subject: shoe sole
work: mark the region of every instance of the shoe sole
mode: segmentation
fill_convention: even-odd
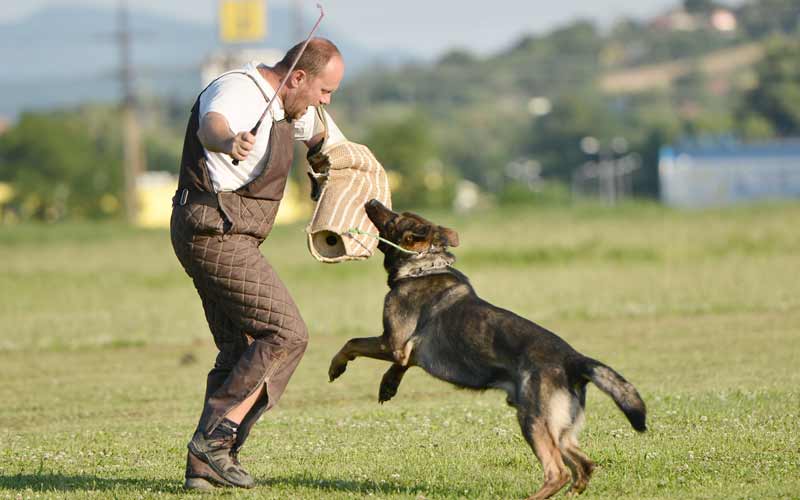
[[[208,492],[212,491],[216,488],[215,484],[208,480],[204,478],[198,478],[195,477],[191,478],[187,478],[182,488],[187,491],[204,492]]]

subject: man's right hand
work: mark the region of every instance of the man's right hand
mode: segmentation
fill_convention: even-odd
[[[236,134],[230,140],[230,146],[228,154],[235,160],[242,161],[246,159],[250,152],[254,147],[256,139],[255,136],[248,131],[244,131]]]
[[[209,112],[202,117],[197,135],[202,144],[207,150],[218,153],[223,153],[238,161],[245,160],[254,147],[256,139],[254,135],[249,131],[245,131],[234,134],[230,127],[226,118],[221,114],[214,112]]]

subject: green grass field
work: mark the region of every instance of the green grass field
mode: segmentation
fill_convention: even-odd
[[[506,209],[480,215],[424,214],[460,232],[457,264],[484,298],[526,316],[559,333],[576,348],[613,366],[637,386],[648,405],[649,432],[638,436],[608,397],[590,388],[582,447],[600,465],[583,499],[798,499],[800,490],[800,204],[779,204],[698,212],[676,212],[645,204],[612,209],[588,206],[565,209]],[[0,481],[0,498],[175,498],[186,496],[181,489],[186,445],[200,412],[205,376],[216,355],[195,292],[171,251],[167,232],[86,224],[0,226]],[[380,334],[382,300],[387,287],[380,259],[331,266],[319,264],[308,255],[301,226],[278,227],[262,248],[296,298],[311,331],[311,344],[280,405],[257,424],[241,458],[259,483],[254,490],[219,490],[215,495],[231,498],[306,499],[379,498],[408,499],[512,499],[525,497],[541,485],[541,471],[500,391],[472,393],[435,380],[418,369],[409,371],[396,399],[382,406],[377,403],[378,381],[387,364],[359,358],[333,385],[327,382],[328,361],[347,338]]]

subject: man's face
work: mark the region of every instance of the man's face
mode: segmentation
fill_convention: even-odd
[[[285,106],[285,110],[287,117],[293,120],[302,117],[306,112],[309,106],[325,105],[330,104],[332,94],[338,89],[344,73],[344,64],[341,57],[334,55],[330,60],[323,71],[315,76],[310,76],[303,71],[304,77],[299,82],[293,92],[287,95]]]

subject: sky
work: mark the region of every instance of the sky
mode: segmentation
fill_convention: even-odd
[[[651,16],[678,4],[681,0],[561,0],[557,2],[529,0],[456,1],[452,0],[322,0],[326,13],[324,21],[334,32],[347,34],[352,40],[368,47],[381,50],[402,49],[407,53],[422,56],[430,56],[455,47],[465,48],[481,54],[487,54],[503,49],[525,33],[541,33],[577,18],[588,18],[605,26],[620,17],[640,17]],[[184,20],[205,23],[215,22],[217,0],[127,0],[129,6],[150,11]],[[120,0],[0,0],[0,23],[15,21],[43,7],[81,4],[106,7],[116,7]],[[301,5],[307,18],[316,18],[315,0],[267,0],[268,5]]]

